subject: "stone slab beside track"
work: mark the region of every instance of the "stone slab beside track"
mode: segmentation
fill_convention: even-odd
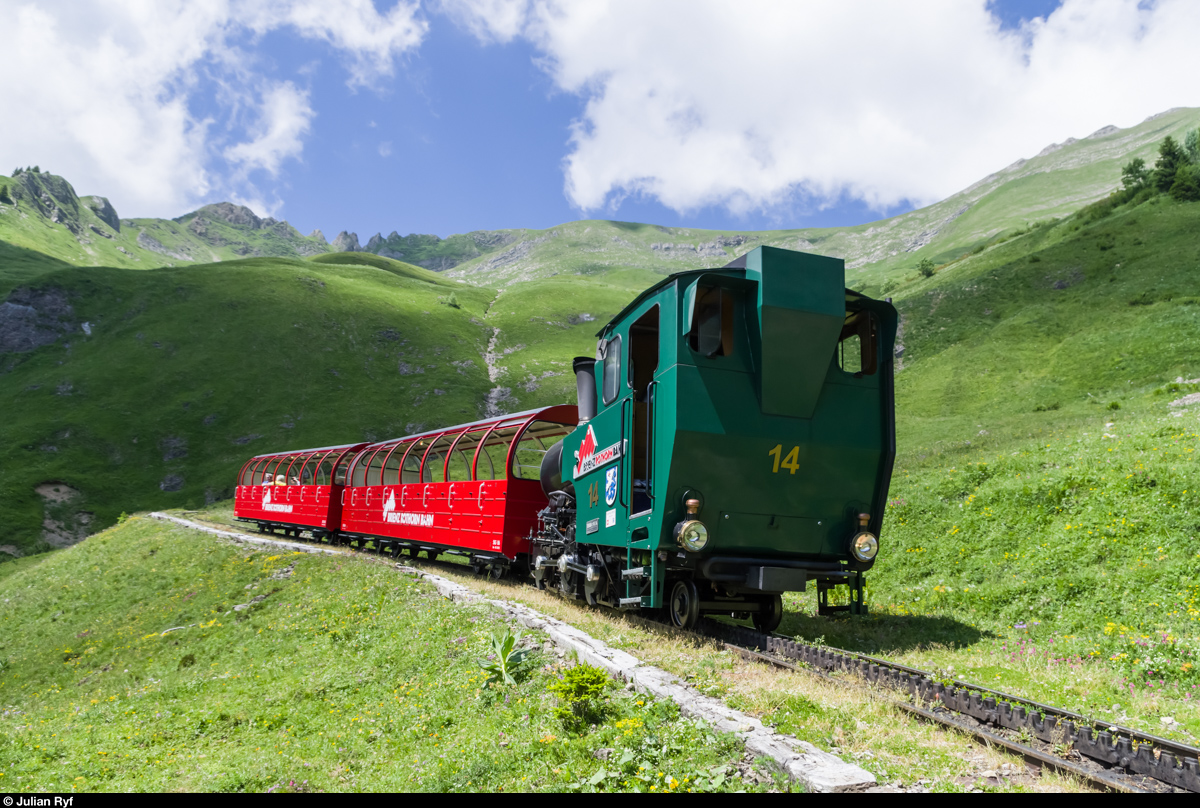
[[[488,604],[500,610],[509,620],[546,634],[558,648],[576,654],[580,661],[600,667],[614,676],[632,683],[638,691],[674,701],[685,715],[703,720],[720,730],[736,734],[750,754],[771,760],[785,774],[814,792],[864,791],[876,785],[876,778],[869,772],[792,736],[777,732],[760,721],[696,690],[668,672],[643,663],[635,657],[611,646],[566,623],[519,604],[487,598],[466,586],[420,569],[396,564],[398,571],[423,579],[435,587],[441,595],[456,602]],[[156,511],[150,517],[239,542],[282,547],[300,551],[341,555],[334,550],[286,540],[261,538],[237,532],[220,530]]]

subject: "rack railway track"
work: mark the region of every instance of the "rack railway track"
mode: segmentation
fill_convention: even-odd
[[[797,642],[789,638],[708,620],[702,627],[702,635],[718,641],[747,658],[790,669],[806,669],[825,675],[845,672],[855,674],[866,683],[905,693],[913,702],[896,702],[902,709],[930,721],[948,725],[1016,753],[1033,762],[1077,775],[1107,790],[1133,792],[1181,790],[1200,793],[1200,749],[1188,745],[996,690],[860,653]],[[1080,757],[1078,762],[1063,757],[1057,750],[1073,750]],[[1034,739],[1038,745],[1014,739],[1014,735]]]
[[[785,668],[825,675],[848,673],[857,675],[865,684],[884,687],[907,695],[913,702],[895,701],[898,707],[925,720],[939,723],[972,735],[986,743],[1003,747],[1035,763],[1075,775],[1105,790],[1127,792],[1182,791],[1200,793],[1200,748],[1194,747],[1014,695],[865,654],[824,646],[819,646],[705,618],[693,633],[721,643],[743,657]],[[331,542],[368,554],[402,555],[399,545],[379,547],[370,542]],[[288,530],[283,535],[303,540],[308,531]],[[1060,750],[1073,750],[1079,757],[1078,762],[1063,757]],[[410,548],[409,555],[416,561],[418,548]],[[436,560],[436,554],[427,552],[428,560]],[[1033,737],[1039,746],[1023,741]],[[310,538],[318,544],[329,543]]]

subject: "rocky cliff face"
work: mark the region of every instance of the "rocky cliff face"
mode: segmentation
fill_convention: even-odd
[[[79,326],[73,321],[74,313],[66,294],[60,289],[50,287],[43,289],[18,288],[12,291],[0,306],[0,355],[8,353],[24,353],[55,342],[65,334],[78,330]]]
[[[81,200],[97,217],[116,233],[120,233],[121,226],[119,217],[115,209],[107,198],[98,196],[81,197]]]
[[[14,178],[14,183],[10,189],[10,194],[18,205],[24,205],[55,224],[61,224],[78,236],[83,228],[80,218],[80,200],[70,183],[61,177],[46,173],[36,173],[26,170]]]
[[[358,240],[357,234],[343,231],[334,239],[331,245],[333,251],[338,252],[362,251],[361,250]]]

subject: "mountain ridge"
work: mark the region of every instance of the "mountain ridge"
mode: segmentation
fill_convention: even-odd
[[[259,257],[300,257],[348,251],[371,253],[488,286],[505,286],[520,280],[632,270],[650,278],[687,266],[718,266],[756,246],[767,245],[816,252],[845,259],[850,283],[882,286],[888,277],[916,262],[915,252],[941,263],[1031,221],[1064,216],[1118,188],[1121,163],[1139,156],[1152,164],[1156,145],[1167,134],[1178,134],[1200,123],[1200,109],[1173,108],[1126,129],[1108,125],[1086,136],[1048,145],[1036,155],[1016,161],[937,203],[893,217],[846,227],[766,230],[720,230],[604,220],[578,220],[543,229],[476,230],[443,237],[427,234],[376,233],[363,245],[354,231],[343,230],[330,243],[318,229],[306,237],[285,221],[259,216],[248,208],[228,202],[211,203],[174,219],[122,219],[104,196],[78,196],[67,180],[51,174],[27,171],[0,181],[12,189],[13,204],[0,203],[0,239],[78,265],[143,268]]]

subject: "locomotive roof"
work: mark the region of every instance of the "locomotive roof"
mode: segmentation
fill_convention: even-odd
[[[689,278],[708,273],[717,273],[731,268],[729,267],[689,270],[671,274],[659,282],[643,291],[598,331],[596,336],[601,337],[616,323],[638,306],[646,299],[661,289],[676,282],[679,278]],[[744,269],[740,270],[735,269],[733,276],[744,275]]]
[[[619,321],[636,308],[646,299],[665,287],[674,283],[679,279],[696,277],[705,274],[724,274],[734,277],[745,277],[745,254],[729,264],[719,267],[683,271],[669,275],[661,281],[643,291],[616,315],[607,322],[596,335],[598,339],[611,329],[615,323]],[[869,299],[864,295],[852,289],[846,288],[847,299]]]

